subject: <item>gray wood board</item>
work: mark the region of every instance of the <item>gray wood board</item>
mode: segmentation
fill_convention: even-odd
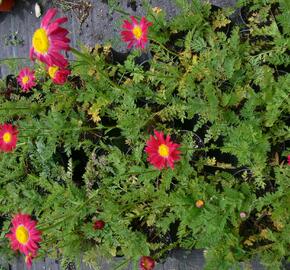
[[[202,250],[197,250],[189,251],[177,249],[173,250],[163,263],[159,263],[155,266],[154,270],[203,270],[205,262]],[[31,270],[62,270],[61,267],[57,261],[45,258],[47,259],[39,259],[34,261]],[[112,263],[105,260],[98,261],[101,265],[100,270],[114,270],[116,266],[122,262],[122,258],[115,258]],[[6,269],[17,270],[25,270],[26,268],[23,257],[18,257],[14,264],[10,266],[10,269],[6,264]],[[255,260],[248,264],[246,268],[246,264],[241,264],[241,269],[251,269],[248,267],[250,266],[255,270],[264,270],[264,267]],[[75,270],[94,270],[82,263],[76,266]],[[133,270],[132,264],[122,269],[126,270]],[[1,259],[0,264],[1,266]]]
[[[42,6],[42,15],[53,5],[53,1],[43,0],[35,1],[27,0],[18,0],[16,5],[11,13],[0,13],[0,59],[15,58],[26,58],[27,60],[15,61],[15,65],[14,70],[10,72],[15,72],[24,66],[31,64],[29,60],[29,49],[31,45],[31,39],[35,30],[39,27],[42,17],[38,18],[35,17],[34,8],[36,1]],[[59,16],[63,15],[67,16],[69,20],[65,27],[70,30],[71,46],[78,47],[79,43],[94,47],[96,43],[101,43],[110,40],[114,48],[119,51],[125,51],[127,46],[120,41],[120,26],[122,22],[122,15],[116,12],[112,13],[104,0],[86,0],[92,4],[89,15],[81,25],[76,9],[72,8],[69,11],[60,13]],[[159,7],[166,11],[169,19],[178,12],[176,8],[174,0],[148,0],[153,7]],[[119,2],[125,11],[133,15],[143,15],[146,13],[142,4],[142,0],[136,0],[136,4],[133,8],[129,4],[131,0],[120,0]],[[212,3],[218,6],[233,6],[237,0],[211,0]],[[23,40],[22,44],[15,45],[7,44],[7,39],[16,32],[18,41]],[[0,62],[0,78],[6,76],[9,72],[8,68]],[[72,4],[78,2],[78,0],[71,0]]]

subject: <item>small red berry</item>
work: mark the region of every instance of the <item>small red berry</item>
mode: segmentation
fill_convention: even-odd
[[[96,220],[94,223],[94,227],[93,225],[94,230],[102,230],[104,227],[105,226],[105,222],[102,220]]]
[[[204,205],[205,204],[203,200],[197,200],[195,204],[197,208],[202,208]]]
[[[140,260],[140,269],[143,270],[153,270],[155,266],[155,262],[154,259],[148,256],[142,256]]]

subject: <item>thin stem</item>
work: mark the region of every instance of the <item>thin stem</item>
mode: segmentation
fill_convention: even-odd
[[[73,6],[78,6],[81,4],[68,1],[65,1],[64,5],[67,4],[69,4]]]
[[[71,48],[71,52],[76,55],[82,58],[88,62],[89,64],[93,64],[94,63],[91,58],[86,55],[83,53],[74,48]]]
[[[59,225],[66,220],[70,219],[71,217],[75,217],[75,214],[71,214],[66,216],[65,215],[60,217],[61,218],[54,218],[54,221],[52,225],[48,225],[43,227],[40,225],[37,227],[43,231],[53,228]],[[98,194],[98,192],[92,194],[92,196],[83,202],[83,203],[76,207],[75,211],[76,213],[85,206],[88,205],[91,200],[95,198]],[[132,174],[140,174],[145,173],[156,172],[156,170],[149,170],[151,171],[141,172],[133,172],[129,173],[129,175]],[[127,175],[127,174],[123,174],[122,176]],[[56,221],[57,220],[59,221]]]
[[[71,217],[75,217],[75,213],[73,214],[71,214],[67,216],[62,216],[56,223],[54,220],[54,223],[43,227],[40,225],[36,227],[42,231],[45,231],[49,229],[57,227],[59,225],[66,220],[70,219]]]
[[[115,12],[117,12],[123,15],[130,16],[131,16],[131,14],[125,11],[118,8],[113,7],[112,10]],[[140,16],[137,16],[135,17],[140,18]]]
[[[148,174],[146,173],[159,172],[155,169],[153,170],[151,170],[139,172],[131,172],[124,174],[120,175],[120,176],[135,175]]]
[[[164,248],[153,257],[153,259],[156,259],[162,256],[163,254],[164,253],[176,247],[177,247],[178,243],[179,242],[175,242],[169,245],[165,246],[165,248]]]
[[[194,148],[180,147],[180,150],[184,150],[185,151],[189,150],[200,151],[215,149],[219,149],[219,147],[215,146],[211,147],[206,147],[198,148]]]
[[[114,87],[120,90],[124,91],[126,89],[120,86],[110,79],[104,71],[99,69],[95,62],[94,61],[93,62],[91,57],[89,57],[83,53],[80,52],[74,48],[72,48],[71,51],[74,54],[84,59],[87,63],[92,65],[96,68],[98,73]]]
[[[111,85],[112,86],[120,90],[124,91],[126,89],[122,87],[117,84],[113,81],[101,70],[97,69],[97,70],[103,77],[103,78],[107,80]]]
[[[120,269],[122,266],[128,263],[129,263],[129,261],[133,258],[129,258],[125,260],[120,264],[113,269],[115,270]]]
[[[165,50],[169,53],[177,57],[178,57],[180,56],[176,53],[172,51],[167,48],[162,44],[158,41],[154,39],[150,38],[150,42],[151,41],[155,43]]]
[[[149,14],[150,12],[150,14],[156,23],[162,27],[164,26],[161,24],[160,23],[157,19],[153,11],[148,8],[147,8],[146,13]],[[147,1],[143,1],[143,6],[148,7],[146,4]]]
[[[10,60],[14,61],[23,60],[30,60],[27,58],[20,57],[18,58],[2,58],[1,57],[0,62],[10,61]]]
[[[84,127],[74,128],[68,127],[66,128],[61,129],[64,130],[70,130],[70,131],[75,130],[86,131],[97,130],[100,128],[98,127],[93,127],[95,128],[88,127]],[[50,132],[54,129],[36,129],[32,127],[33,128],[19,128],[20,131],[37,131],[37,130],[45,132]]]
[[[66,220],[72,217],[75,217],[75,214],[76,213],[81,209],[88,204],[91,200],[95,198],[96,195],[98,195],[98,192],[96,192],[89,198],[83,202],[83,203],[76,207],[75,211],[74,211],[75,213],[73,214],[68,215],[64,215],[58,218],[54,218],[53,223],[52,225],[48,225],[43,227],[41,227],[41,225],[38,226],[40,229],[44,231],[59,225]],[[54,221],[59,220],[56,222]]]
[[[11,110],[31,110],[31,107],[17,107],[9,108],[5,107],[7,108],[0,108],[0,110],[6,110],[4,111]]]
[[[28,144],[25,142],[21,143],[18,143],[17,146],[18,147],[22,145]]]
[[[38,132],[37,137],[46,136],[50,135],[51,133],[48,132],[46,133],[39,134]],[[29,135],[19,135],[20,138],[31,138],[31,136]]]

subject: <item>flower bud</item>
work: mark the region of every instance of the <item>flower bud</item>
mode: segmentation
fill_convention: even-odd
[[[197,200],[195,203],[196,207],[198,208],[202,208],[204,205],[205,204],[203,200]]]
[[[244,219],[244,218],[248,217],[247,216],[246,212],[240,212],[240,218]]]
[[[95,221],[93,226],[94,230],[102,230],[104,228],[105,224],[106,223],[102,220],[97,220]]]
[[[139,262],[140,268],[142,270],[153,270],[155,266],[155,262],[154,259],[148,256],[142,256],[140,260],[140,264]]]

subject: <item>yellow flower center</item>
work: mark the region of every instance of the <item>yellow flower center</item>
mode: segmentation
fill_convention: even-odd
[[[16,239],[17,239],[19,243],[24,244],[26,244],[28,242],[29,238],[29,233],[27,229],[22,225],[20,225],[16,230]]]
[[[5,132],[7,133],[4,133],[3,137],[3,141],[6,143],[10,143],[12,139],[12,136],[10,132]]]
[[[41,54],[45,54],[47,53],[50,46],[49,40],[45,29],[41,28],[40,28],[35,31],[35,32],[32,39],[32,43],[35,50],[37,52]]]
[[[22,82],[24,85],[28,83],[29,79],[29,77],[28,76],[24,76],[22,79]]]
[[[60,68],[56,66],[53,66],[49,67],[48,71],[49,75],[53,80],[54,78],[56,73],[59,69]]]
[[[135,38],[139,40],[141,37],[143,32],[142,31],[141,27],[137,25],[133,28],[133,34],[135,37]]]
[[[169,155],[169,149],[167,145],[163,144],[161,144],[158,149],[158,152],[160,156],[164,157],[168,157]]]

